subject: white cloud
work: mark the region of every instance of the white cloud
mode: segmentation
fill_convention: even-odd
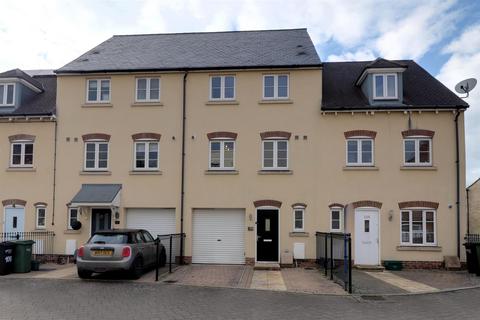
[[[330,55],[327,57],[327,61],[335,62],[342,61],[364,61],[373,60],[376,58],[374,54],[371,50],[364,48],[363,48],[356,51],[343,53],[339,55]]]
[[[437,77],[443,83],[453,91],[455,84],[464,79],[473,77],[478,78],[480,74],[480,24],[467,28],[460,36],[445,47],[443,51],[452,55],[441,69]],[[476,178],[480,177],[480,148],[478,147],[480,134],[480,126],[477,125],[480,121],[480,85],[470,93],[470,97],[465,100],[470,104],[470,108],[465,113],[466,141],[467,167],[467,183],[473,182]]]

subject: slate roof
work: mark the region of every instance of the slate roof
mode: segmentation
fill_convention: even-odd
[[[126,35],[114,36],[56,71],[58,73],[114,72],[125,71],[199,70],[239,68],[285,67],[320,66],[321,62],[306,29],[287,29],[281,30],[244,31],[192,33]]]
[[[74,197],[71,201],[73,203],[111,203],[115,198],[119,191],[121,190],[122,186],[121,184],[83,184],[80,190]]]
[[[327,111],[354,110],[395,109],[435,109],[458,108],[467,108],[468,104],[451,91],[416,63],[411,60],[396,60],[391,62],[407,67],[403,74],[403,105],[396,106],[370,105],[368,99],[363,93],[360,87],[355,85],[356,81],[365,68],[372,64],[372,61],[349,62],[329,62],[323,63],[323,86],[322,109]]]
[[[56,111],[56,88],[57,84],[55,75],[53,76],[39,76],[31,77],[43,87],[43,92],[30,96],[30,98],[23,98],[20,106],[13,111],[8,111],[10,110],[0,108],[0,117],[17,116],[40,116],[44,115],[46,116],[55,115]]]
[[[37,88],[41,90],[43,90],[42,84],[40,83],[35,79],[23,71],[17,68],[18,69],[14,69],[1,73],[0,74],[0,78],[17,78],[22,79],[26,81]]]

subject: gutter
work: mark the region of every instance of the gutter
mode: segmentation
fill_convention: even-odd
[[[461,113],[460,111],[457,111],[454,121],[455,121],[455,135],[456,147],[455,151],[456,155],[456,206],[457,226],[456,225],[457,236],[457,255],[460,259],[460,164],[459,159],[460,157],[459,152],[459,132],[458,119]]]
[[[183,263],[184,257],[184,239],[183,235],[184,231],[184,214],[185,192],[185,153],[186,131],[186,87],[187,81],[188,71],[185,71],[183,78],[183,86],[182,109],[182,147],[181,145],[182,150],[181,159],[181,192],[180,215],[180,231],[181,235],[180,240],[180,265],[184,264]]]
[[[53,184],[52,188],[53,192],[52,197],[52,224],[50,225],[54,226],[55,224],[55,211],[56,191],[56,173],[57,155],[57,151],[58,131],[58,123],[59,122],[55,121],[54,138],[54,153],[53,174]]]

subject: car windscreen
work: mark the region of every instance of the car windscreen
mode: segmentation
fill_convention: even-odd
[[[124,244],[128,243],[128,235],[126,234],[96,234],[94,235],[93,235],[89,242],[89,243],[96,244]]]

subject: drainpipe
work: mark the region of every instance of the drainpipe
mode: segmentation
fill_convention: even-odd
[[[460,259],[460,176],[459,143],[459,135],[458,118],[461,113],[458,109],[455,116],[455,128],[456,150],[456,199],[457,197],[456,204],[457,226],[457,255]]]
[[[185,191],[185,153],[186,131],[186,85],[187,81],[188,71],[185,71],[183,78],[183,82],[182,115],[182,144],[181,149],[182,147],[181,162],[181,193],[180,216],[181,223],[180,230],[181,235],[180,240],[180,264],[183,264],[184,256],[184,239],[183,235],[184,231],[184,213]]]
[[[467,234],[471,233],[470,232],[470,225],[469,221],[470,215],[469,196],[469,188],[466,189],[466,194],[467,216]]]
[[[57,144],[58,136],[57,138],[58,128],[58,123],[56,118],[55,116],[54,127],[54,153],[53,174],[53,184],[52,189],[53,193],[52,196],[52,221],[51,225],[54,226],[55,224],[55,211],[56,191],[56,173],[57,153]]]

